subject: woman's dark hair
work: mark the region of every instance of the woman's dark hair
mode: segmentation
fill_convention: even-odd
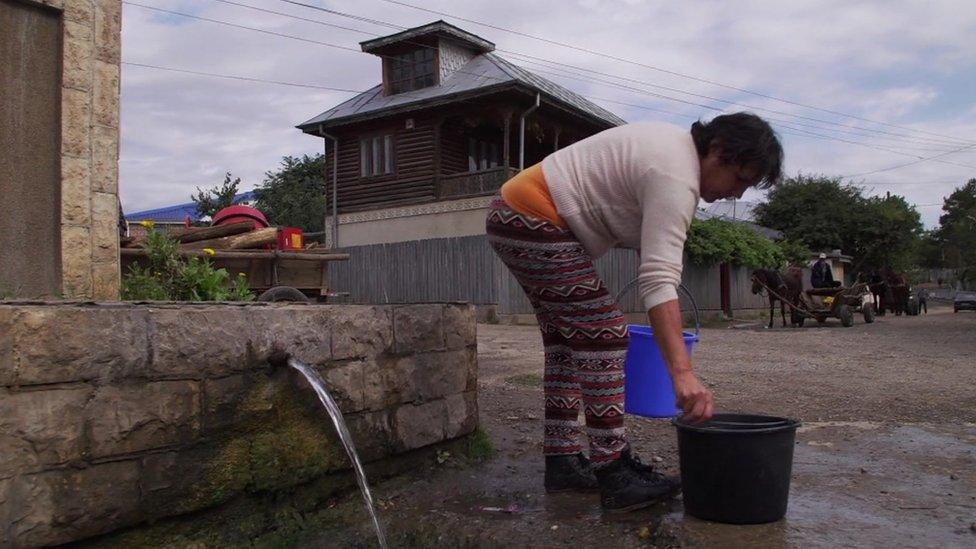
[[[720,159],[725,163],[741,166],[757,166],[762,177],[756,187],[766,189],[777,183],[782,175],[783,150],[777,135],[769,124],[758,116],[751,113],[741,112],[716,117],[706,124],[699,121],[692,124],[691,133],[699,156],[705,157],[713,145],[721,149]]]

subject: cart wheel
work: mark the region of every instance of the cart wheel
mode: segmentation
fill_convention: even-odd
[[[864,322],[869,324],[874,322],[875,318],[875,312],[872,304],[866,304],[862,306],[862,311]]]
[[[854,322],[853,318],[853,314],[850,308],[846,305],[843,304],[838,308],[837,315],[841,321],[843,327],[852,327]]]
[[[295,288],[287,286],[277,286],[269,289],[258,296],[257,301],[266,302],[309,302],[308,297]]]

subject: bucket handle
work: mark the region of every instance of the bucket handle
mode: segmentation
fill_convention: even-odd
[[[682,291],[688,298],[692,305],[695,318],[695,334],[696,336],[700,335],[700,326],[701,326],[699,309],[696,301],[693,295],[687,287],[683,284],[679,284],[678,289]],[[622,297],[626,295],[638,282],[638,278],[635,277],[623,287],[623,288],[616,296],[615,300],[619,303]]]

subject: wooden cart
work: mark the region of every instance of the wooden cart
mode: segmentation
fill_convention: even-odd
[[[802,326],[806,318],[813,318],[819,323],[824,323],[827,318],[838,318],[844,327],[849,327],[853,325],[855,312],[860,312],[863,316],[865,323],[870,323],[874,321],[875,315],[872,304],[864,302],[864,296],[868,294],[867,283],[857,283],[849,287],[844,287],[809,289],[805,291],[798,307],[791,306],[791,320],[794,324]],[[819,305],[811,298],[820,297],[824,303]]]
[[[300,251],[256,250],[216,250],[213,254],[200,250],[184,250],[179,252],[182,257],[200,257],[209,259],[215,267],[226,269],[233,280],[240,273],[246,275],[251,289],[259,296],[259,300],[272,301],[300,301],[300,294],[310,299],[321,301],[338,298],[340,294],[331,291],[329,284],[328,267],[330,262],[348,260],[349,254],[337,253],[326,249],[320,250],[313,249]],[[143,263],[147,260],[145,250],[140,248],[121,248],[123,273],[131,263]]]

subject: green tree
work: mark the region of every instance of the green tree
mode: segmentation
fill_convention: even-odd
[[[272,224],[302,228],[305,232],[317,232],[323,230],[325,213],[325,198],[326,186],[324,176],[325,156],[321,154],[311,156],[305,155],[300,158],[289,156],[283,157],[278,170],[266,172],[262,185],[256,188],[256,207],[264,213]]]
[[[240,177],[232,179],[231,173],[227,171],[223,184],[206,190],[202,190],[197,186],[197,194],[190,196],[196,204],[201,217],[208,217],[213,218],[216,213],[225,208],[233,205],[233,199],[236,195],[241,181]]]
[[[814,250],[841,249],[847,252],[853,247],[853,239],[856,225],[864,221],[857,219],[859,206],[862,200],[860,188],[849,184],[842,184],[841,179],[822,176],[808,176],[800,174],[771,189],[765,202],[758,204],[755,210],[757,223],[781,231],[788,240],[802,243]]]
[[[862,266],[878,266],[889,265],[899,272],[909,269],[913,264],[916,257],[915,251],[923,233],[923,227],[920,216],[916,209],[900,196],[870,197],[861,200],[859,216],[863,221],[854,225],[852,230],[853,242],[850,248],[844,251],[855,257]]]
[[[957,270],[959,278],[963,280],[976,280],[976,179],[971,179],[964,185],[956,189],[945,200],[942,209],[944,213],[940,217],[940,226],[936,231],[936,238],[943,247],[945,266]]]
[[[701,220],[693,219],[685,245],[685,250],[691,262],[697,265],[710,265],[727,262],[752,268],[781,268],[787,263],[787,256],[777,243],[756,232],[744,224],[718,219]]]
[[[806,176],[801,174],[786,181],[770,191],[766,201],[756,206],[757,223],[782,231],[788,240],[802,244],[813,250],[839,249],[853,256],[855,265],[866,267],[878,267],[889,264],[898,269],[906,269],[912,261],[914,250],[922,232],[922,226],[918,212],[901,197],[864,197],[861,188],[851,184],[844,184],[840,179],[823,176]]]

